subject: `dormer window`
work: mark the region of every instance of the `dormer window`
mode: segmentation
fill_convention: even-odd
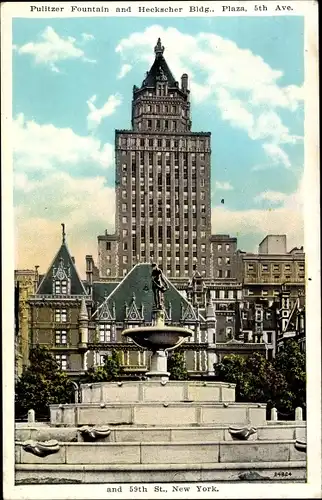
[[[64,263],[62,257],[59,262],[58,268],[53,268],[53,291],[55,295],[66,295],[70,293],[70,268],[65,268]]]

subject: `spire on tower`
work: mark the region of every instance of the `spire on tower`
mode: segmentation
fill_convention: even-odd
[[[66,235],[65,230],[65,224],[63,223],[61,223],[62,229],[62,243],[65,243],[65,239]]]
[[[164,50],[164,46],[162,46],[160,37],[159,39],[158,37],[157,43],[154,49],[154,50],[156,57],[159,57],[163,55]]]
[[[88,313],[86,305],[85,299],[86,298],[82,297],[81,302],[81,304],[79,316],[79,320],[88,320]]]

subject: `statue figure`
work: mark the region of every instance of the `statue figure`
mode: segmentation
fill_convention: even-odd
[[[151,276],[152,282],[152,288],[154,296],[154,304],[157,310],[164,309],[164,294],[168,287],[161,269],[160,269],[156,263],[152,263],[152,272]]]

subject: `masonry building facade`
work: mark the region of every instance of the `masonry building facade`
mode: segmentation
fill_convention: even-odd
[[[99,258],[98,265],[101,277],[115,276],[122,277],[138,262],[156,261],[168,277],[191,277],[195,266],[204,277],[210,267],[211,210],[210,203],[210,163],[211,149],[209,132],[191,132],[190,93],[188,86],[188,75],[182,74],[180,86],[172,74],[163,55],[164,49],[159,38],[155,48],[155,59],[140,87],[133,86],[132,115],[132,128],[128,130],[117,130],[115,134],[116,186],[116,209],[115,234],[107,234],[98,236]]]

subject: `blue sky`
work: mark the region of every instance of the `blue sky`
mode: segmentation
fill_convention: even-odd
[[[303,244],[302,218],[303,130],[304,113],[303,98],[304,67],[303,48],[303,17],[277,17],[181,18],[113,18],[15,19],[13,23],[13,95],[14,161],[17,268],[31,268],[37,264],[45,272],[60,242],[60,223],[65,221],[69,245],[79,268],[83,272],[85,255],[91,253],[96,260],[96,237],[107,229],[114,230],[114,128],[130,128],[132,87],[141,83],[153,60],[156,40],[160,36],[165,47],[164,56],[177,80],[187,71],[191,83],[192,131],[212,131],[212,216],[213,232],[237,235],[240,249],[252,252],[267,233],[287,233],[290,247]]]

